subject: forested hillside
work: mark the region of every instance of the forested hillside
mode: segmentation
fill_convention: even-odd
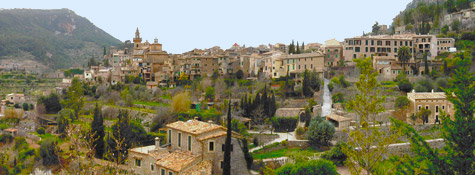
[[[0,10],[0,59],[12,58],[20,59],[26,55],[30,55],[34,60],[44,64],[53,69],[65,68],[73,66],[81,66],[85,64],[89,58],[93,55],[97,57],[102,56],[103,51],[103,47],[107,47],[120,44],[120,41],[94,25],[87,19],[77,15],[72,11],[67,9],[51,10],[15,9],[9,10]]]

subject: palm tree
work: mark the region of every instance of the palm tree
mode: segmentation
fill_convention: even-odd
[[[412,56],[408,47],[406,46],[401,47],[398,51],[398,55],[397,53],[398,60],[404,64],[403,68],[404,68],[404,73],[406,69],[405,68],[406,67],[405,64],[406,63],[409,61]]]

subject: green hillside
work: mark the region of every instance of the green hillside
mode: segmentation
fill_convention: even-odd
[[[72,11],[68,9],[50,10],[15,9],[9,10],[0,10],[0,59],[4,59],[8,56],[21,57],[22,53],[28,53],[33,55],[33,59],[50,67],[55,69],[82,66],[93,54],[97,57],[102,55],[104,46],[107,47],[120,44],[121,42],[93,24],[87,19],[77,15]]]

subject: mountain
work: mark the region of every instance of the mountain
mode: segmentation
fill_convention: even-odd
[[[95,55],[96,59],[103,56],[104,47],[108,48],[112,45],[120,45],[121,41],[113,37],[101,29],[97,27],[86,18],[79,16],[69,9],[46,10],[24,9],[0,9],[0,60],[33,60],[50,68],[55,69],[84,66],[89,58]]]

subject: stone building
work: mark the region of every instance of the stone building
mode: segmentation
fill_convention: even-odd
[[[455,40],[451,38],[438,38],[434,35],[427,35],[405,34],[400,34],[398,35],[387,35],[369,36],[365,36],[350,38],[345,39],[344,45],[344,49],[343,53],[346,61],[350,61],[353,59],[364,57],[371,57],[376,55],[385,56],[389,56],[397,58],[398,49],[404,46],[409,47],[410,51],[412,55],[411,61],[414,62],[414,58],[418,55],[419,52],[424,53],[430,53],[430,57],[429,60],[432,60],[441,53],[444,52],[450,48],[454,47]],[[440,44],[444,44],[443,48],[442,50]]]
[[[203,122],[196,119],[184,122],[180,121],[166,125],[167,134],[166,145],[160,146],[157,139],[155,145],[130,149],[129,158],[129,167],[136,174],[182,175],[187,174],[197,175],[208,174],[222,174],[222,168],[224,156],[224,147],[227,129],[219,125],[214,124],[211,122]],[[242,137],[234,131],[232,135],[231,170],[232,174],[249,174],[246,166],[246,162],[244,158],[244,154],[241,148],[242,143],[238,139]]]
[[[286,55],[281,57],[282,62],[284,71],[285,73],[289,72],[290,76],[297,77],[301,74],[306,70],[312,71],[315,70],[319,75],[322,80],[323,78],[323,72],[326,70],[324,60],[324,55],[320,52],[316,52],[314,53],[308,53],[300,54]]]
[[[415,115],[423,108],[427,109],[431,111],[431,113],[428,118],[428,123],[433,124],[441,120],[442,112],[444,112],[453,119],[454,113],[454,106],[451,102],[447,100],[445,92],[417,92],[413,91],[407,94],[410,104],[407,115],[407,123],[413,123],[412,118],[411,120],[411,115]],[[418,119],[415,123],[422,123],[422,120]]]
[[[325,45],[323,46],[324,56],[325,67],[330,67],[337,66],[338,64],[338,62],[343,61],[344,63],[343,52],[343,46],[340,42],[335,39],[333,39],[325,41]]]

